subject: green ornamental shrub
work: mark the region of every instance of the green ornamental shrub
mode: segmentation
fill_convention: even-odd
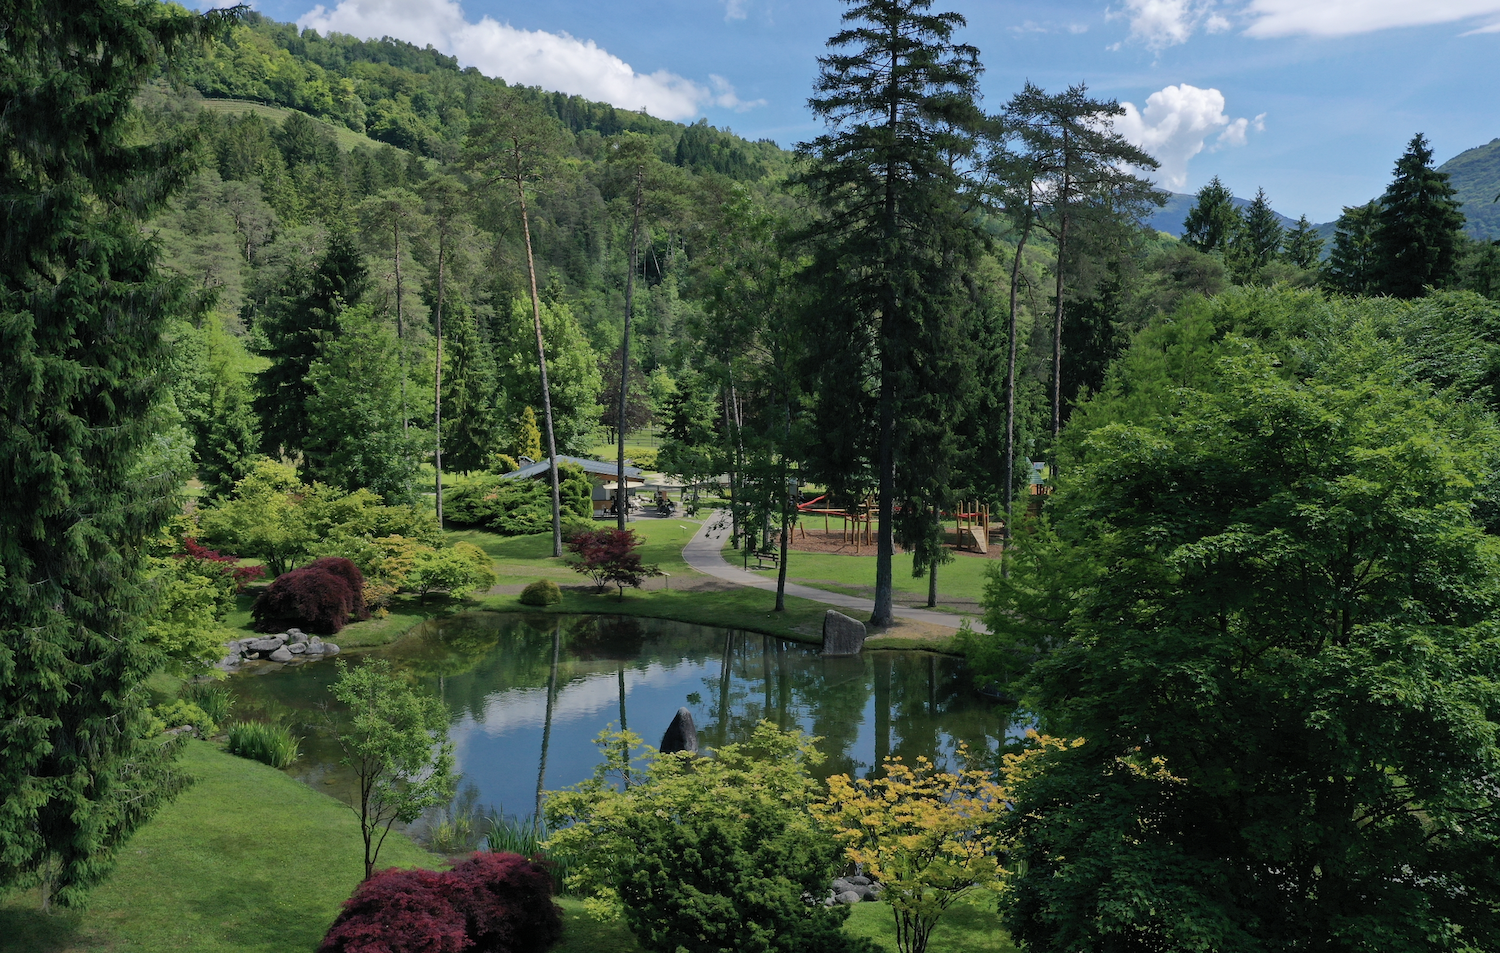
[[[180,699],[155,707],[154,714],[162,723],[166,729],[188,726],[192,727],[200,737],[207,737],[214,733],[217,726],[213,719],[199,707],[191,702]]]
[[[236,723],[228,728],[227,750],[232,754],[261,762],[276,768],[284,768],[300,757],[300,746],[298,741],[285,726],[252,721]]]
[[[560,589],[556,583],[550,580],[542,579],[529,584],[521,593],[519,600],[523,605],[542,606],[556,604],[562,602],[562,595]]]

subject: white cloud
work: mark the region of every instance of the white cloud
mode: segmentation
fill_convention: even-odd
[[[725,22],[733,20],[744,20],[747,16],[747,6],[748,0],[725,0]]]
[[[568,34],[520,29],[486,16],[476,23],[468,21],[458,0],[341,0],[331,11],[319,4],[297,21],[298,26],[323,32],[340,32],[364,38],[394,37],[420,45],[430,45],[483,72],[515,84],[532,85],[578,95],[671,120],[689,119],[701,113],[705,106],[718,105],[741,110],[763,104],[763,99],[746,104],[736,96],[733,87],[720,77],[713,78],[713,89],[662,69],[645,75],[591,40],[581,40]]]
[[[1129,40],[1139,42],[1155,52],[1186,42],[1201,23],[1211,32],[1220,32],[1230,26],[1223,16],[1211,12],[1215,0],[1124,0],[1124,9],[1121,13],[1111,10],[1107,15],[1108,19],[1128,18],[1131,26]]]
[[[1189,160],[1204,150],[1208,137],[1218,134],[1211,149],[1246,145],[1250,130],[1263,131],[1265,113],[1250,119],[1243,118],[1233,119],[1225,112],[1226,99],[1218,89],[1201,89],[1185,83],[1167,87],[1148,96],[1144,109],[1138,110],[1133,103],[1122,103],[1125,113],[1115,121],[1115,129],[1129,141],[1157,159],[1161,166],[1156,174],[1163,185],[1179,191],[1186,186]]]
[[[748,101],[741,100],[737,95],[734,88],[725,78],[715,74],[710,74],[710,80],[714,88],[713,103],[718,106],[740,112],[766,105],[767,101],[763,99]]]
[[[1070,23],[1063,25],[1056,25],[1051,22],[1041,23],[1031,20],[1027,20],[1022,23],[1008,28],[1012,33],[1023,34],[1034,33],[1043,34],[1064,32],[1075,35],[1079,35],[1088,32],[1088,25],[1084,23]]]
[[[1336,37],[1388,29],[1460,22],[1482,18],[1493,21],[1471,32],[1500,32],[1500,0],[1249,0],[1243,12],[1252,21],[1246,31],[1249,36],[1264,38],[1297,35]]]

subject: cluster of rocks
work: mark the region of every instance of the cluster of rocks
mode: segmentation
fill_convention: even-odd
[[[878,900],[884,888],[863,875],[854,875],[833,880],[829,894],[821,901],[824,906],[847,905],[861,902]]]
[[[231,668],[249,660],[264,660],[286,664],[337,655],[340,651],[337,645],[323,641],[319,636],[308,636],[297,628],[290,628],[283,634],[234,640],[226,643],[227,654],[220,664],[224,668]]]

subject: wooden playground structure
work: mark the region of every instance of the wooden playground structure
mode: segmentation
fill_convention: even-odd
[[[831,518],[838,517],[841,521],[841,539],[843,543],[854,545],[857,554],[863,546],[873,546],[875,542],[873,525],[876,520],[876,503],[873,495],[867,495],[863,501],[854,507],[843,509],[816,506],[826,500],[826,493],[797,506],[799,516],[822,514],[825,519],[825,535],[831,535]],[[808,535],[804,523],[800,518],[796,527],[803,539]]]
[[[832,519],[840,519],[840,544],[853,546],[857,556],[864,547],[875,547],[874,524],[878,522],[875,495],[868,495],[855,506],[846,508],[829,507],[825,493],[797,506],[799,519],[794,530],[799,538],[807,539],[806,517],[822,515],[825,523],[824,537],[832,537]],[[981,555],[990,555],[992,525],[990,505],[976,500],[960,502],[956,510],[942,516],[956,520],[955,548]],[[998,524],[1003,529],[1003,521]]]
[[[957,521],[956,538],[956,548],[987,555],[989,551],[991,521],[990,506],[978,501],[960,502],[957,510],[952,514]]]

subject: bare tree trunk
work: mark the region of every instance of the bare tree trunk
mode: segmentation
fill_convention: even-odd
[[[562,557],[559,479],[552,407],[550,397],[545,350],[533,250],[529,226],[529,218],[520,169],[519,143],[515,143],[513,155],[517,172],[514,178],[519,201],[527,256],[528,273],[537,349],[549,461],[553,532],[553,557]]]
[[[1051,476],[1055,479],[1058,471],[1057,451],[1061,425],[1061,376],[1065,278],[1065,265],[1067,246],[1070,194],[1072,186],[1070,173],[1067,167],[1069,155],[1069,130],[1064,125],[1063,134],[1064,175],[1062,191],[1059,196],[1059,212],[1060,216],[1057,253],[1055,315],[1054,320],[1052,402],[1052,445],[1050,453],[1052,468]]]
[[[877,473],[879,499],[878,503],[877,560],[873,611],[870,620],[871,627],[885,627],[893,621],[893,578],[892,565],[894,548],[893,525],[895,481],[895,450],[893,432],[895,420],[893,367],[896,357],[895,337],[899,334],[898,297],[891,271],[895,269],[895,261],[887,261],[885,312],[882,316],[880,394],[877,426],[879,430]],[[886,253],[891,255],[896,237],[896,191],[897,171],[893,157],[888,159],[885,171],[885,197],[884,205]],[[894,140],[898,122],[898,99],[896,95],[898,57],[893,48],[888,83],[888,129]]]
[[[404,434],[408,432],[409,422],[407,415],[407,399],[406,395],[407,379],[406,364],[407,360],[403,305],[403,281],[401,269],[400,228],[399,223],[393,225],[395,282],[396,286],[396,318],[398,342],[400,353],[401,383],[401,410]]]
[[[626,496],[624,435],[627,427],[626,419],[629,369],[631,325],[633,313],[633,284],[636,268],[639,226],[643,190],[644,170],[638,167],[636,174],[636,188],[630,250],[625,302],[626,306],[622,342],[617,434],[617,486],[616,495],[617,527],[620,532],[626,529],[628,509]]]
[[[1016,370],[1018,350],[1018,334],[1017,321],[1019,276],[1024,248],[1032,226],[1033,212],[1032,207],[1033,195],[1029,182],[1025,222],[1018,242],[1012,266],[1009,299],[1009,340],[1006,385],[1006,429],[1004,475],[1004,503],[1005,523],[1004,546],[1008,549],[1012,535],[1015,476],[1014,470],[1015,458]],[[1008,575],[1008,561],[1002,561],[1002,573]]]
[[[929,608],[935,607],[937,598],[937,575],[939,563],[939,557],[942,551],[942,533],[941,510],[935,506],[933,512],[936,527],[934,550],[929,565],[929,590],[927,604]]]
[[[445,287],[445,265],[446,237],[439,234],[438,285],[435,317],[436,355],[435,364],[435,403],[434,426],[435,454],[435,506],[437,522],[441,531],[443,524],[442,447],[441,432],[442,336],[442,315]]]

